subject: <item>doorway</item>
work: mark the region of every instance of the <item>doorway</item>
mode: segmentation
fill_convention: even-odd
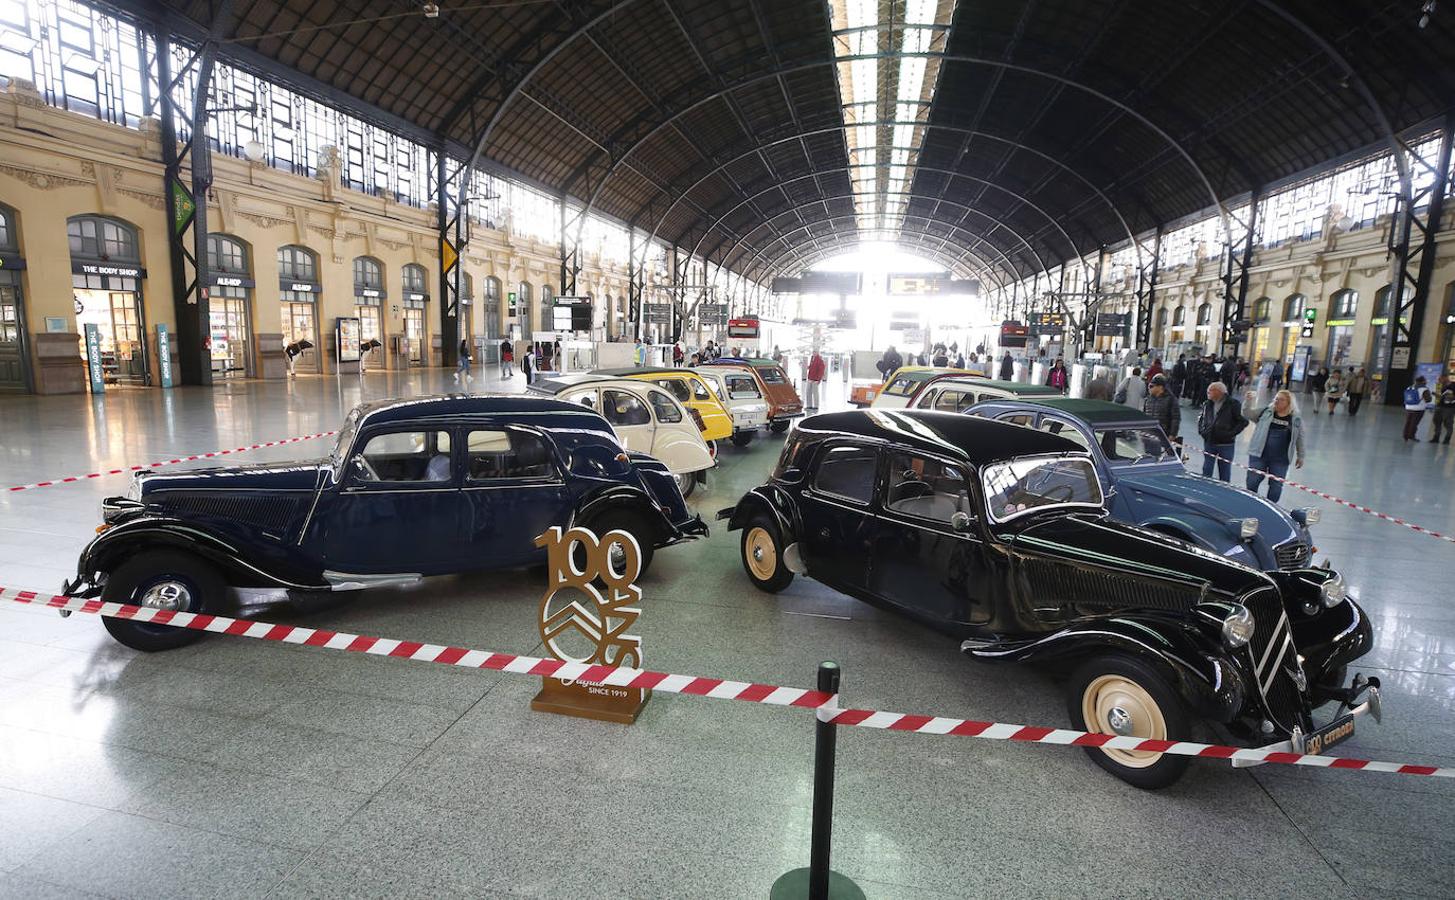
[[[140,293],[133,291],[76,287],[74,293],[78,329],[83,333],[87,325],[95,325],[99,331],[102,374],[106,385],[130,385],[143,386],[150,383],[147,349],[145,345],[145,326]],[[79,352],[83,360],[86,356],[83,342]]]
[[[210,299],[209,320],[210,354],[214,373],[223,378],[251,376],[250,327],[249,305],[246,288],[214,287]]]
[[[425,329],[424,318],[425,312],[423,308],[413,307],[405,307],[404,312],[404,334],[406,346],[405,355],[407,366],[424,366],[424,349]]]
[[[310,373],[318,373],[318,342],[316,328],[314,303],[304,302],[284,302],[283,307],[283,320],[282,325],[284,345],[306,341],[313,346],[300,354],[295,362],[294,370]]]
[[[28,377],[28,357],[23,306],[18,272],[0,272],[0,392],[21,392],[29,390]]]

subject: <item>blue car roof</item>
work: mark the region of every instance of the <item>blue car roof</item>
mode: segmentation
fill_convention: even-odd
[[[481,395],[450,394],[413,398],[375,401],[359,406],[361,424],[376,425],[427,419],[464,420],[486,418],[501,418],[550,429],[567,429],[599,432],[617,443],[614,431],[604,418],[584,406],[537,395]]]

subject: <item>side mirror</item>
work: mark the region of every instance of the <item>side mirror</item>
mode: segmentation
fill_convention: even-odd
[[[962,533],[970,531],[973,521],[969,514],[962,511],[957,511],[950,517],[950,523],[952,530]]]

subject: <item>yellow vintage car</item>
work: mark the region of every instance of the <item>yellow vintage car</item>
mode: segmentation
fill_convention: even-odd
[[[859,383],[853,386],[849,402],[853,407],[862,408],[870,406],[906,406],[921,387],[933,379],[947,375],[958,375],[970,377],[984,377],[982,373],[959,368],[910,365],[899,367],[885,382]]]
[[[716,456],[715,441],[730,438],[733,434],[733,418],[717,398],[709,384],[699,375],[689,369],[679,368],[647,368],[624,368],[595,370],[592,374],[648,381],[666,389],[692,413],[703,438]]]

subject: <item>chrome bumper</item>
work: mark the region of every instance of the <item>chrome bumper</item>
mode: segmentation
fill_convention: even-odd
[[[1336,719],[1348,714],[1356,721],[1361,717],[1367,715],[1377,723],[1383,722],[1379,679],[1367,679],[1361,674],[1356,676],[1350,690],[1352,699],[1356,701],[1362,696],[1362,701],[1341,703],[1334,717]],[[1262,751],[1322,755],[1322,747],[1309,749],[1307,736],[1296,725],[1289,739],[1254,749]],[[1264,761],[1233,758],[1231,762],[1233,767],[1241,768],[1263,765]]]

